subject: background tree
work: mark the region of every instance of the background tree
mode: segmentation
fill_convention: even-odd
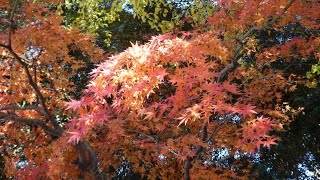
[[[204,24],[206,20],[217,8],[212,1],[187,1],[183,0],[167,1],[157,1],[152,0],[142,1],[133,0],[127,1],[117,1],[109,0],[103,1],[91,0],[87,1],[79,0],[73,0],[69,1],[66,1],[66,4],[58,8],[63,15],[67,17],[67,25],[76,25],[87,32],[94,34],[98,34],[103,37],[105,43],[109,44],[113,33],[108,27],[116,22],[129,16],[122,16],[124,12],[130,14],[137,18],[134,22],[144,23],[148,24],[153,29],[160,32],[167,32],[173,29],[177,29],[180,30],[183,25],[187,24],[194,25]]]
[[[70,98],[70,94],[73,90],[74,86],[70,79],[75,74],[76,70],[84,66],[86,58],[97,62],[103,55],[101,50],[95,47],[93,38],[83,34],[75,28],[69,29],[60,25],[63,19],[50,10],[50,4],[27,2],[16,1],[1,1],[1,11],[5,14],[1,22],[4,28],[0,35],[1,59],[0,105],[0,119],[5,122],[1,127],[1,132],[4,137],[1,148],[5,152],[6,176],[25,175],[35,176],[48,167],[51,177],[69,177],[78,176],[77,163],[82,172],[94,172],[97,177],[101,175],[97,170],[98,166],[95,155],[89,145],[85,141],[73,147],[65,143],[58,143],[64,141],[60,136],[65,136],[64,122],[60,115],[66,115],[64,101]],[[64,174],[62,169],[67,167],[71,173]],[[81,57],[75,56],[75,52],[81,52]],[[26,173],[19,172],[22,166]],[[76,149],[80,157],[74,156]],[[21,158],[25,159],[25,163],[21,162]]]

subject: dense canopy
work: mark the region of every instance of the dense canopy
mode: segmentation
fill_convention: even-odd
[[[152,179],[257,179],[267,173],[272,177],[288,178],[287,171],[279,168],[283,163],[303,167],[303,163],[276,156],[284,151],[296,151],[299,147],[304,154],[297,153],[291,156],[310,158],[319,162],[319,146],[303,141],[303,146],[297,147],[294,141],[299,133],[304,138],[314,138],[315,142],[319,139],[319,130],[306,126],[319,126],[319,106],[313,101],[319,98],[320,55],[319,18],[320,3],[314,0],[267,0],[173,1],[150,0],[146,1],[100,1],[96,0],[82,1],[18,1],[0,0],[0,133],[5,175],[9,178],[102,179],[133,177]],[[308,170],[311,179],[318,177],[319,164],[312,162]],[[128,40],[139,40],[128,47]],[[257,156],[265,159],[257,163]]]

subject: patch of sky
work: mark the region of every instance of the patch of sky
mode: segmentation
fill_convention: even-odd
[[[29,164],[28,160],[20,160],[22,161],[18,161],[16,164],[16,165],[18,169],[22,169],[28,165],[29,165]]]
[[[123,2],[122,9],[126,12],[132,14],[134,14],[134,10],[132,6],[132,4],[131,6],[129,0],[126,0],[124,4]]]
[[[122,163],[118,169],[116,169],[116,172],[119,178],[123,178],[129,176],[131,176],[133,173],[132,169],[128,164],[124,157],[122,159]]]
[[[38,46],[38,48],[33,46],[28,46],[30,47],[27,47],[25,52],[22,56],[22,58],[25,62],[29,63],[30,62],[35,58],[41,53],[42,50],[43,52],[43,48],[39,48]]]
[[[297,169],[301,174],[298,178],[298,179],[305,180],[309,180],[320,179],[320,164],[316,162],[315,156],[309,151],[308,151],[305,156],[303,160],[303,161],[298,164]]]
[[[240,116],[236,115],[234,115],[231,119],[234,124],[238,123],[241,119]]]

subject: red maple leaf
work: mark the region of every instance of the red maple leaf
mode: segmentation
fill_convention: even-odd
[[[146,115],[144,119],[145,120],[150,120],[154,118],[155,117],[155,113],[150,111],[148,112],[146,112],[145,115]]]
[[[165,69],[161,70],[158,69],[154,71],[153,74],[154,75],[161,81],[163,81],[165,76],[168,75],[168,74]]]
[[[76,144],[80,141],[82,134],[81,132],[75,131],[73,132],[67,132],[72,135],[68,138],[68,142]]]
[[[81,108],[81,101],[73,100],[70,101],[72,102],[68,102],[64,103],[68,106],[66,109],[73,109],[74,110],[79,108],[80,106]]]
[[[269,150],[271,145],[275,145],[278,143],[274,142],[280,138],[275,137],[277,138],[270,138],[265,141],[263,141],[264,148],[265,147],[267,147]]]
[[[245,118],[245,116],[249,116],[253,114],[258,114],[257,112],[253,110],[256,106],[244,105],[240,108],[239,107],[238,113],[244,116]]]
[[[240,94],[240,93],[236,85],[228,83],[229,82],[224,82],[223,84],[223,88],[228,91],[234,94]]]
[[[101,90],[101,94],[108,96],[106,97],[111,97],[112,94],[114,90],[114,87],[110,86],[108,86],[103,90]]]

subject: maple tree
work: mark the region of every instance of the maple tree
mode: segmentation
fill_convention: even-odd
[[[72,92],[74,88],[70,78],[75,74],[76,70],[84,66],[87,58],[94,62],[103,57],[102,51],[94,46],[94,42],[92,38],[81,33],[75,27],[71,30],[61,26],[62,18],[55,15],[46,4],[41,2],[37,3],[16,1],[12,4],[8,1],[1,1],[1,10],[10,12],[1,22],[5,27],[0,35],[1,47],[1,71],[0,98],[1,110],[0,115],[1,119],[5,121],[5,125],[1,127],[1,133],[6,136],[2,143],[2,147],[9,155],[5,157],[7,176],[13,176],[16,174],[20,174],[15,164],[22,155],[15,147],[22,148],[24,156],[28,159],[30,168],[44,168],[51,164],[49,168],[53,174],[66,166],[71,170],[71,174],[78,171],[72,172],[72,167],[76,168],[75,163],[70,163],[77,157],[73,156],[74,151],[60,151],[59,146],[64,139],[55,141],[56,145],[52,146],[52,140],[61,137],[65,129],[62,127],[64,123],[59,115],[63,114],[65,108],[64,101],[69,98],[69,92]],[[86,152],[91,150],[84,142],[76,146],[80,156],[79,165],[83,163],[84,169],[86,164],[90,165],[86,161]],[[67,158],[70,164],[64,164],[61,158]],[[75,58],[79,50],[82,54],[82,58]],[[96,165],[91,163],[91,169],[97,168],[97,163],[92,161]],[[56,156],[61,153],[67,156]],[[33,163],[37,167],[32,167]]]
[[[141,45],[135,43],[123,52],[112,56],[100,64],[90,73],[91,79],[81,98],[77,100],[71,95],[75,85],[69,79],[77,74],[77,69],[84,67],[88,59],[92,62],[99,62],[105,58],[102,51],[94,45],[94,38],[84,34],[75,27],[66,27],[61,25],[63,20],[45,2],[21,2],[17,0],[12,3],[2,0],[0,4],[3,11],[10,12],[0,21],[5,27],[0,35],[1,58],[0,105],[0,118],[5,122],[1,129],[1,135],[6,137],[2,143],[2,148],[7,154],[5,158],[7,175],[32,178],[39,177],[66,178],[89,177],[99,179],[106,179],[116,174],[110,169],[119,167],[125,161],[132,167],[133,171],[151,179],[160,178],[238,178],[245,178],[249,175],[245,169],[237,170],[242,162],[237,162],[232,169],[210,166],[204,163],[211,160],[212,149],[223,148],[230,149],[230,153],[253,153],[276,144],[279,138],[271,134],[275,131],[281,131],[298,111],[288,107],[282,100],[285,94],[294,90],[297,85],[305,84],[308,78],[306,75],[287,74],[273,67],[274,63],[291,61],[295,58],[309,60],[313,68],[318,63],[311,60],[319,58],[320,39],[315,33],[308,37],[295,37],[283,43],[268,47],[261,47],[255,34],[264,30],[281,29],[292,23],[299,23],[310,30],[319,28],[319,3],[315,1],[282,0],[278,1],[219,1],[215,4],[207,4],[206,9],[217,9],[203,25],[188,31],[181,31],[154,36],[149,42]],[[29,161],[22,169],[15,165],[22,155]],[[247,57],[254,57],[254,61],[248,62]],[[314,73],[314,79],[318,74]]]

